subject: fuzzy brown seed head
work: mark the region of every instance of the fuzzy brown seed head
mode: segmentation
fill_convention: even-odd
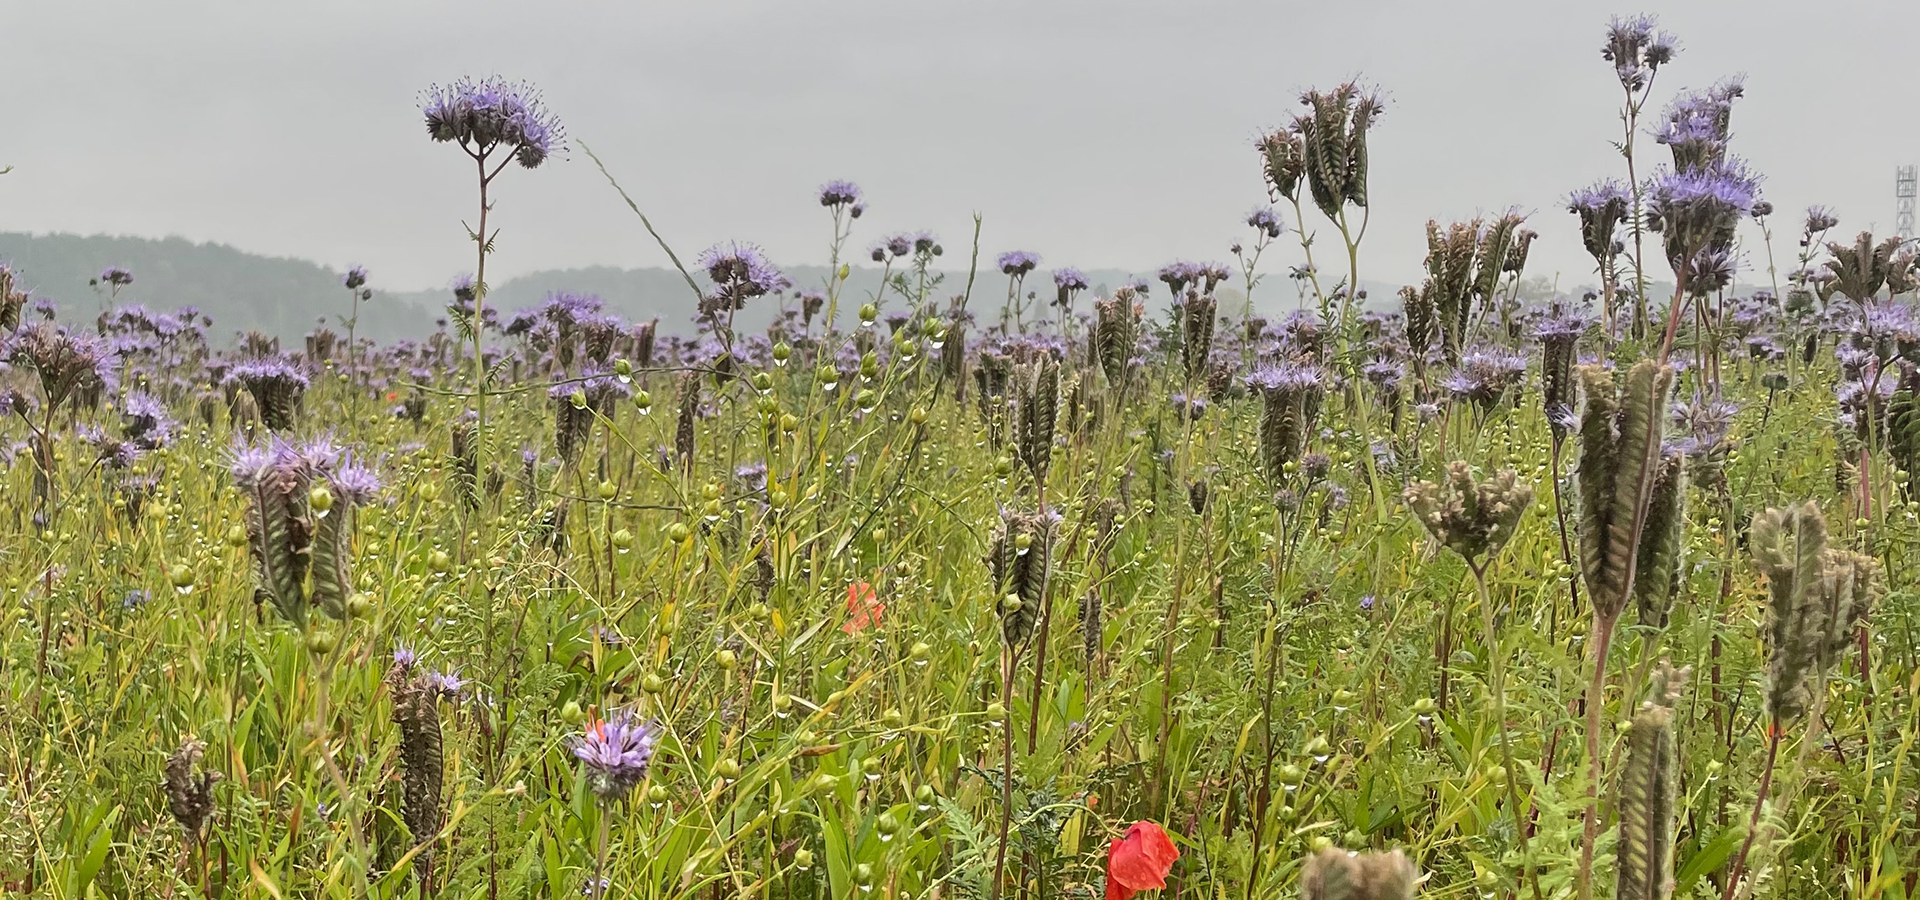
[[[1402,851],[1357,853],[1330,848],[1317,853],[1308,860],[1301,873],[1300,881],[1303,900],[1410,900],[1420,880],[1418,868]]]
[[[204,756],[206,744],[190,736],[182,741],[178,749],[169,757],[165,766],[164,788],[168,801],[169,811],[189,841],[197,841],[214,811],[213,788],[223,777],[221,772],[204,770],[196,777],[194,770]]]

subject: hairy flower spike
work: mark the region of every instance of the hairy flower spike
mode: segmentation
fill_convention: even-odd
[[[1677,805],[1678,769],[1673,718],[1676,704],[1689,676],[1689,668],[1677,669],[1663,661],[1653,674],[1651,695],[1632,719],[1628,736],[1628,757],[1619,781],[1620,835],[1618,845],[1616,900],[1666,900],[1673,891],[1673,835]]]
[[[1368,132],[1384,107],[1377,94],[1363,89],[1357,82],[1348,82],[1328,91],[1312,90],[1303,96],[1301,102],[1310,110],[1296,119],[1294,130],[1299,133],[1304,147],[1303,163],[1313,200],[1328,218],[1337,218],[1345,204],[1367,207]]]
[[[565,151],[565,134],[560,122],[545,106],[539,92],[526,82],[510,82],[497,77],[476,80],[466,77],[445,86],[434,85],[428,89],[421,105],[428,133],[434,141],[458,143],[470,153],[484,156],[497,148],[512,154],[513,159],[529,170],[540,166],[556,148]]]
[[[1017,651],[1031,639],[1046,599],[1051,570],[1051,549],[1058,516],[1050,512],[1025,513],[1004,508],[990,546],[988,559],[1002,622],[1003,639],[1007,647]]]
[[[414,863],[416,877],[422,884],[431,883],[435,848],[434,839],[440,831],[443,819],[443,790],[445,770],[442,748],[443,737],[437,703],[440,692],[413,661],[411,651],[404,662],[396,652],[396,662],[388,672],[387,682],[392,694],[392,719],[400,729],[399,754],[402,767],[403,808],[402,817],[418,848]]]
[[[1214,337],[1217,302],[1212,295],[1190,290],[1183,305],[1182,344],[1182,359],[1189,379],[1196,379],[1202,376],[1210,355]]]
[[[1826,522],[1812,501],[1779,509],[1769,509],[1755,515],[1749,530],[1749,544],[1756,568],[1767,576],[1770,591],[1769,672],[1768,709],[1777,722],[1796,720],[1808,712],[1818,684],[1846,646],[1855,628],[1865,622],[1874,598],[1882,591],[1880,566],[1872,557],[1827,546]]]
[[[1130,288],[1121,288],[1112,298],[1095,300],[1096,321],[1094,335],[1095,354],[1109,386],[1117,387],[1125,385],[1139,339],[1139,322],[1141,307],[1134,299],[1134,291]]]
[[[1319,411],[1326,388],[1326,376],[1323,370],[1309,364],[1285,362],[1257,370],[1246,378],[1248,386],[1260,391],[1262,400],[1259,441],[1262,460],[1270,479],[1277,485],[1285,480],[1286,463],[1298,461],[1317,425]]]
[[[167,797],[169,811],[190,844],[197,842],[214,810],[213,787],[224,777],[219,771],[203,770],[195,777],[194,770],[204,756],[206,744],[190,737],[183,741],[165,764],[164,790]]]
[[[1584,366],[1578,371],[1585,387],[1586,407],[1580,426],[1579,486],[1580,508],[1579,532],[1581,568],[1598,618],[1615,621],[1632,593],[1639,520],[1643,496],[1650,495],[1657,472],[1665,412],[1674,376],[1673,368],[1644,359],[1630,367],[1624,386],[1616,390],[1613,373],[1599,366]]]
[[[1656,469],[1651,498],[1645,515],[1638,552],[1638,569],[1632,586],[1640,624],[1664,628],[1682,570],[1681,559],[1684,542],[1685,509],[1688,481],[1685,455],[1675,450],[1663,451]]]
[[[1061,383],[1058,363],[1050,356],[1043,356],[1033,361],[1020,364],[1015,371],[1015,438],[1019,455],[1037,482],[1042,484],[1046,482],[1057,425]]]

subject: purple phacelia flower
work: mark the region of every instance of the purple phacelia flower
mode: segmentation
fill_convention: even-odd
[[[479,80],[463,78],[447,86],[431,85],[422,101],[422,111],[429,134],[434,141],[459,143],[469,154],[484,156],[496,149],[506,149],[524,168],[537,168],[558,147],[564,150],[564,131],[557,117],[546,108],[538,91],[528,84],[491,77]]]
[[[368,270],[362,266],[356,265],[349,268],[342,278],[343,285],[350,290],[357,290],[366,284],[368,277]]]
[[[1008,251],[1000,254],[997,258],[996,263],[999,269],[1005,274],[1018,277],[1026,275],[1037,267],[1041,260],[1038,255],[1027,251]]]
[[[1276,210],[1270,206],[1261,206],[1252,210],[1247,217],[1246,224],[1256,230],[1261,232],[1268,238],[1278,238],[1284,231],[1284,226]]]
[[[636,721],[629,710],[614,711],[606,720],[593,722],[583,734],[572,740],[572,752],[585,766],[589,787],[603,802],[624,799],[646,776],[654,753],[664,730],[651,721]]]
[[[818,188],[818,199],[821,206],[832,207],[857,205],[861,203],[862,193],[858,185],[850,181],[842,180],[832,180]]]
[[[355,505],[362,505],[368,502],[377,494],[381,487],[380,479],[373,469],[349,460],[330,474],[329,480],[332,490],[340,500]]]
[[[1327,372],[1315,365],[1283,361],[1256,369],[1245,378],[1245,383],[1251,388],[1269,391],[1301,391],[1326,388]]]

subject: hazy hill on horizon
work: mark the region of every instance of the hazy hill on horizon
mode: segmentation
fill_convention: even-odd
[[[64,319],[88,320],[107,304],[107,294],[88,285],[105,267],[120,266],[132,272],[134,281],[112,301],[167,311],[191,304],[214,319],[212,337],[219,343],[239,332],[258,331],[293,341],[324,319],[333,327],[350,309],[341,271],[302,258],[263,256],[220,243],[118,236],[0,232],[0,259],[13,265],[24,289],[58,304]],[[553,291],[600,295],[609,311],[637,321],[657,317],[668,332],[691,332],[695,295],[680,273],[670,268],[592,267],[535,271],[493,285],[487,304],[504,312],[538,304]],[[446,289],[383,291],[378,270],[369,279],[376,296],[361,305],[358,332],[380,341],[422,336],[434,330],[451,295]],[[1273,317],[1299,307],[1298,291],[1283,271],[1268,271],[1256,291],[1256,314]],[[970,306],[983,319],[995,314],[1006,297],[1007,278],[984,262],[974,281]],[[877,266],[856,266],[841,297],[843,318],[878,290],[882,272]],[[1151,280],[1153,271],[1086,270],[1093,294],[1104,294],[1137,276]],[[820,287],[830,272],[825,265],[797,265],[782,269],[798,288]],[[933,273],[942,280],[930,295],[942,299],[965,291],[968,274],[964,270]],[[1047,268],[1031,274],[1024,285],[1043,305],[1054,291]],[[766,303],[742,311],[737,323],[746,328],[762,327],[777,307]],[[1397,285],[1361,280],[1375,307],[1392,304]],[[1245,297],[1237,287],[1219,291],[1222,312],[1238,311]],[[1155,282],[1152,305],[1164,308],[1169,295]],[[1083,294],[1078,309],[1089,308]]]

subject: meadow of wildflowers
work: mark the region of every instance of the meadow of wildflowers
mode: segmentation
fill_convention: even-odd
[[[1643,16],[1607,26],[1601,53],[1621,87],[1618,172],[1571,172],[1549,233],[1575,235],[1593,261],[1593,290],[1525,305],[1518,287],[1545,223],[1514,211],[1429,226],[1423,279],[1391,299],[1365,296],[1369,141],[1396,139],[1381,95],[1358,81],[1315,91],[1246,154],[1248,183],[1266,186],[1227,262],[1177,261],[1121,286],[974,235],[862,234],[869,197],[851,180],[819,187],[829,278],[801,285],[745,239],[682,256],[646,221],[688,285],[682,321],[625,322],[594,296],[559,292],[524,310],[487,302],[497,178],[529,191],[570,148],[554,103],[519,82],[463,78],[421,96],[428,138],[459,148],[473,175],[472,270],[450,282],[444,328],[384,346],[355,331],[376,273],[348,270],[337,315],[294,348],[257,333],[223,347],[203,314],[119,304],[140,272],[104,267],[91,298],[33,297],[0,265],[0,571],[10,612],[0,630],[0,894],[49,897],[1220,898],[1913,897],[1920,874],[1920,660],[1910,617],[1920,545],[1920,326],[1916,248],[1896,238],[1847,237],[1832,210],[1778,214],[1729,136],[1741,82],[1668,92],[1679,43]],[[1287,270],[1299,310],[1275,322],[1220,296],[1259,288],[1263,264]],[[846,291],[851,263],[884,269],[878,293]],[[775,308],[771,327],[736,327],[736,312]]]

